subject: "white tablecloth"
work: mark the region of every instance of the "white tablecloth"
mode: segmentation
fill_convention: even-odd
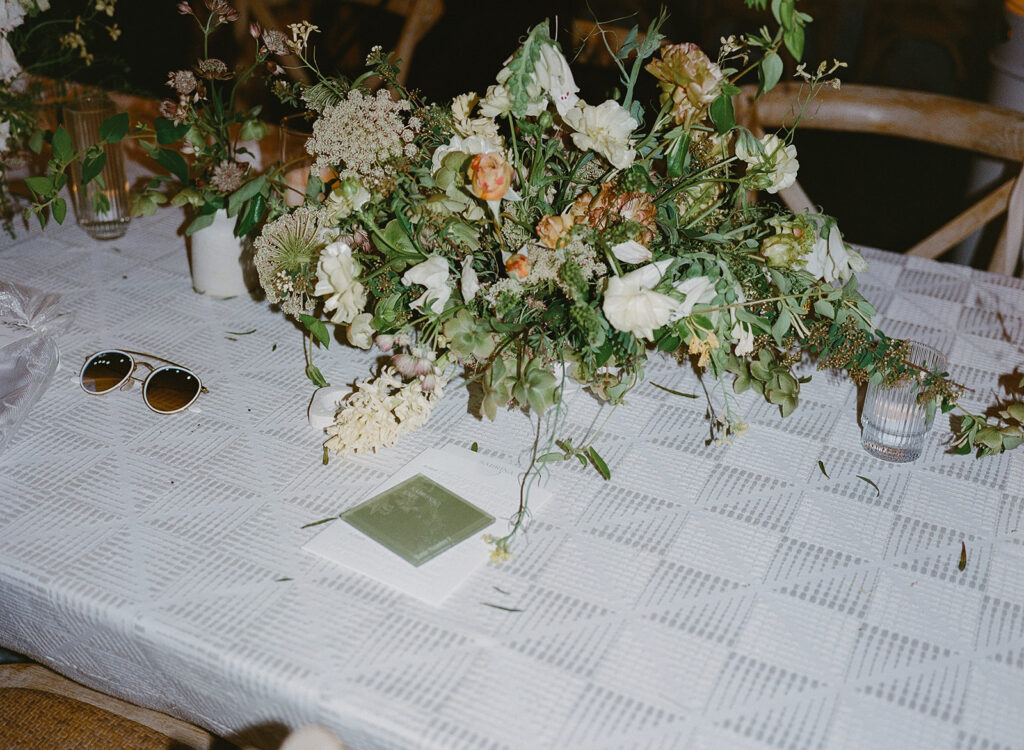
[[[799,410],[785,421],[756,395],[739,401],[752,430],[733,447],[706,446],[705,405],[643,384],[613,416],[596,445],[614,469],[610,483],[572,462],[552,473],[556,496],[533,520],[512,561],[478,572],[441,607],[433,608],[300,550],[322,528],[302,525],[336,514],[425,448],[446,441],[521,462],[533,436],[527,417],[508,413],[492,424],[469,415],[465,391],[450,391],[426,428],[376,456],[321,465],[320,439],[305,422],[310,385],[303,375],[301,334],[286,318],[252,299],[214,300],[192,293],[177,213],[132,224],[123,240],[95,244],[73,223],[0,241],[0,277],[62,294],[75,318],[59,337],[63,362],[55,380],[0,459],[0,645],[29,654],[75,680],[268,747],[287,729],[316,721],[329,726],[352,748],[1022,748],[1024,743],[1024,452],[984,460],[946,455],[947,417],[939,417],[924,456],[912,465],[890,465],[869,457],[860,447],[855,388],[823,372],[803,388]],[[1019,367],[1024,336],[1024,286],[1021,281],[900,256],[869,252],[872,267],[861,286],[882,312],[878,322],[891,334],[925,340],[949,352],[953,377],[976,389],[966,404],[979,408],[995,398],[999,377]],[[107,346],[147,351],[194,368],[211,390],[188,413],[161,417],[145,408],[138,390],[93,398],[74,379],[86,355]],[[316,361],[338,385],[369,373],[371,358],[336,343]],[[656,359],[648,380],[683,391],[699,389],[690,369]],[[581,436],[599,418],[596,404],[584,394],[571,402],[565,435]],[[968,567],[957,570],[962,540],[967,545]]]

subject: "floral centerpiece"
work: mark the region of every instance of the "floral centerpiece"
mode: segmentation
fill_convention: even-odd
[[[322,76],[299,94],[316,116],[307,151],[339,176],[324,197],[268,223],[256,241],[258,271],[269,300],[302,321],[323,346],[330,341],[326,323],[345,327],[349,343],[365,349],[375,345],[393,356],[379,376],[359,382],[326,431],[325,450],[341,454],[377,450],[425,423],[451,377],[460,369],[482,389],[482,413],[491,418],[508,407],[540,414],[559,407],[567,377],[615,405],[640,381],[651,349],[691,358],[706,376],[760,393],[786,416],[797,407],[802,379],[792,370],[805,353],[816,356],[821,366],[845,370],[856,382],[894,380],[906,374],[905,344],[874,331],[871,305],[858,293],[854,273],[866,267],[859,253],[844,242],[834,220],[819,214],[795,214],[775,202],[754,203],[755,190],[774,194],[794,183],[798,166],[795,146],[775,135],[757,137],[736,121],[731,101],[743,76],[756,72],[764,92],[782,77],[784,47],[799,60],[807,18],[788,0],[773,5],[778,31],[727,40],[717,61],[692,44],[662,45],[659,17],[642,36],[634,29],[613,56],[622,74],[623,96],[594,104],[581,99],[570,65],[544,23],[532,29],[486,91],[461,94],[449,105],[428,104],[396,84],[392,62],[375,48],[367,64],[398,96]],[[541,462],[576,457],[609,474],[594,445],[578,446],[551,435]],[[723,403],[711,406],[713,439],[727,441],[747,428],[733,413],[727,389]],[[653,75],[660,91],[658,106],[647,109],[633,96],[641,74]],[[810,72],[798,67],[810,95],[837,71],[839,63]],[[929,377],[927,398],[950,403],[956,391],[943,377]],[[291,47],[310,67],[306,35],[295,32]],[[507,537],[495,541],[497,554],[507,553]],[[311,364],[309,376],[321,385],[324,377]]]

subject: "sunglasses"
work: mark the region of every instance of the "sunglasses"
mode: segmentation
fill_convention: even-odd
[[[128,389],[133,382],[141,382],[143,399],[150,409],[161,414],[172,414],[186,409],[193,404],[201,393],[208,393],[198,377],[188,369],[162,358],[147,354],[128,350],[104,350],[92,355],[86,360],[80,375],[80,386],[90,395],[102,395],[117,389]],[[157,360],[166,364],[156,367],[146,362],[135,360],[132,355]],[[149,369],[149,374],[144,380],[133,376],[140,365]]]

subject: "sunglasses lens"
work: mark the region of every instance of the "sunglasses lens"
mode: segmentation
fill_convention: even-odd
[[[81,375],[82,388],[92,393],[101,394],[116,388],[121,385],[132,371],[133,361],[129,356],[119,352],[102,352],[95,355],[86,363]]]
[[[154,410],[161,413],[172,413],[188,407],[199,395],[201,388],[200,380],[189,371],[178,367],[164,367],[154,372],[147,380],[144,395],[147,404]]]

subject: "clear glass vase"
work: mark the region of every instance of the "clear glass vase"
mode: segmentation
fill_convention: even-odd
[[[891,462],[902,463],[915,461],[922,454],[926,436],[931,428],[934,414],[917,401],[920,390],[920,377],[911,377],[906,382],[890,388],[868,384],[862,414],[862,445],[867,452],[876,457]],[[907,360],[912,364],[931,372],[946,370],[947,359],[943,353],[929,346],[912,341]]]
[[[103,96],[85,96],[67,103],[63,109],[64,126],[69,131],[74,149],[80,151],[96,144],[101,144],[106,155],[104,166],[98,177],[82,185],[82,164],[78,161],[72,162],[70,187],[78,223],[95,240],[108,240],[120,238],[126,233],[130,218],[127,177],[125,171],[123,148],[121,143],[104,143],[99,132],[101,123],[117,113],[117,109],[109,99]]]

